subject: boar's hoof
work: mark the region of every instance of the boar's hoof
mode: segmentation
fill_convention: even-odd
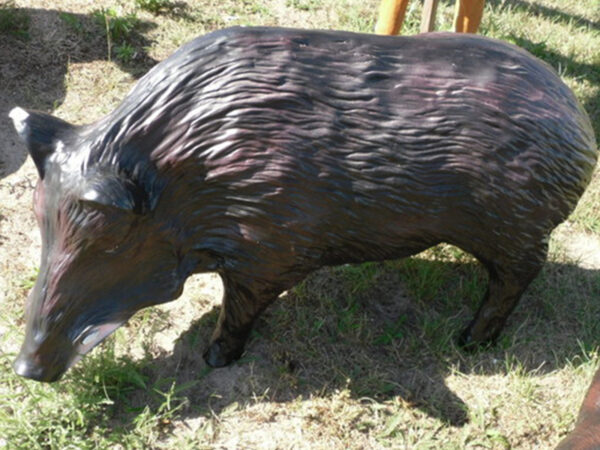
[[[461,334],[458,339],[458,345],[464,350],[468,352],[475,352],[489,347],[494,344],[496,336],[492,337],[477,338],[473,336],[472,326],[468,326]]]
[[[243,348],[232,351],[226,352],[224,349],[225,346],[222,342],[216,341],[211,343],[209,347],[206,351],[203,356],[206,363],[210,366],[214,368],[223,367],[229,364],[240,357],[243,352]]]
[[[463,349],[470,352],[476,351],[479,347],[479,343],[473,340],[471,333],[470,327],[466,328],[460,335],[458,339],[458,345]]]

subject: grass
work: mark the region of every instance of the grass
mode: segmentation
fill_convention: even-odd
[[[115,8],[104,8],[94,12],[94,15],[100,25],[104,27],[107,45],[107,58],[110,62],[113,52],[121,62],[127,63],[131,61],[136,50],[131,43],[133,33],[139,25],[140,22],[135,13],[129,13],[126,15],[121,15]]]
[[[573,216],[552,236],[550,260],[522,300],[496,346],[470,354],[457,348],[454,340],[473,315],[485,290],[486,274],[470,255],[443,245],[407,260],[323,268],[286,294],[259,319],[243,359],[227,368],[212,371],[200,358],[217,317],[221,286],[214,276],[193,276],[179,301],[142,312],[73,368],[59,384],[45,385],[17,378],[9,367],[23,336],[23,304],[35,276],[32,260],[8,261],[5,271],[6,287],[0,326],[0,447],[43,449],[150,448],[494,448],[552,448],[572,427],[583,395],[599,362],[597,317],[600,313],[600,267],[575,256],[572,241],[574,235],[600,243],[600,176],[598,171]],[[77,122],[88,122],[113,109],[146,67],[136,55],[143,53],[158,62],[194,36],[224,26],[243,24],[345,29],[368,32],[373,28],[378,1],[340,0],[198,0],[174,4],[163,0],[78,2],[72,5],[58,0],[49,0],[36,7],[61,10],[52,32],[66,36],[59,47],[69,61],[64,78],[65,92],[54,113]],[[487,0],[481,33],[518,44],[555,67],[586,108],[600,141],[600,15],[596,0]],[[43,20],[17,2],[0,10],[0,35],[25,32],[33,49],[46,31]],[[417,33],[422,2],[410,1],[403,34]],[[451,30],[454,2],[442,1],[438,9],[437,29]],[[105,44],[94,58],[87,58],[89,42]],[[5,252],[11,240],[0,240],[0,252]],[[4,210],[0,226],[11,217]]]
[[[147,11],[155,15],[157,15],[173,11],[178,5],[167,0],[135,0],[136,5],[143,10]]]
[[[29,31],[30,19],[28,15],[16,8],[13,2],[8,2],[0,6],[0,35],[7,35],[16,37],[22,40],[26,40],[29,39]]]

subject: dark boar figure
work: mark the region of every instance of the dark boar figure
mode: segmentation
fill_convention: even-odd
[[[595,450],[600,449],[600,370],[598,370],[595,375],[582,404],[575,428],[558,446],[556,450]]]
[[[143,77],[115,111],[92,125],[75,126],[44,114],[16,109],[10,113],[39,170],[40,180],[35,192],[35,211],[41,228],[43,247],[39,276],[28,301],[26,339],[13,367],[23,376],[44,381],[56,380],[77,360],[141,308],[178,298],[187,277],[195,272],[218,271],[225,291],[220,317],[204,358],[210,366],[223,366],[240,357],[254,320],[273,300],[321,266],[406,257],[445,241],[475,255],[489,271],[489,288],[474,319],[461,336],[465,345],[491,341],[498,335],[519,298],[545,262],[549,233],[571,213],[590,179],[598,155],[590,122],[570,91],[550,68],[516,47],[482,37],[441,34],[413,37],[390,37],[339,32],[254,28],[234,28],[205,35],[186,45]]]

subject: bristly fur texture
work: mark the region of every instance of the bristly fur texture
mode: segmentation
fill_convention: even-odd
[[[313,31],[270,28],[233,28],[205,35],[187,44],[144,76],[114,112],[90,126],[75,128],[71,138],[61,139],[62,150],[43,157],[40,172],[69,172],[68,177],[44,177],[41,190],[68,198],[78,196],[135,211],[134,232],[128,234],[126,248],[136,248],[135,240],[144,240],[145,250],[132,253],[140,281],[126,314],[104,313],[105,318],[128,317],[143,306],[172,299],[190,272],[219,271],[226,286],[220,320],[205,358],[210,365],[221,366],[240,356],[253,321],[276,297],[319,266],[405,257],[445,241],[475,255],[490,272],[489,289],[475,318],[460,338],[464,345],[495,339],[525,289],[544,263],[549,233],[570,214],[591,178],[598,154],[589,119],[574,97],[551,68],[517,47],[482,37],[450,34],[432,34],[413,37],[388,37],[333,31]],[[164,282],[170,287],[158,290],[155,283],[144,284],[166,260],[173,261]],[[84,283],[69,275],[69,264],[60,267],[63,283]],[[81,208],[72,210],[70,223],[82,224]],[[163,244],[156,251],[145,248],[159,238]],[[103,308],[124,309],[102,298]],[[40,287],[32,303],[46,301]],[[40,208],[56,214],[46,201]],[[62,302],[82,302],[66,295]],[[64,252],[77,253],[66,242]],[[103,187],[104,173],[112,181]],[[115,272],[108,260],[107,273]]]

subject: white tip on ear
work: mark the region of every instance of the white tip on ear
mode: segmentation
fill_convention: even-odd
[[[19,107],[15,107],[10,111],[9,116],[13,121],[15,127],[18,133],[21,134],[24,132],[26,125],[26,121],[29,115],[25,110]]]

